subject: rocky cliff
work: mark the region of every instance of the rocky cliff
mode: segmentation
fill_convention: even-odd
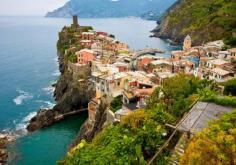
[[[81,32],[88,31],[92,27],[64,27],[62,31],[59,34],[58,47],[58,51],[59,67],[61,74],[60,78],[55,85],[55,90],[54,94],[57,104],[53,109],[49,110],[40,110],[36,116],[31,119],[30,123],[27,127],[28,131],[34,131],[41,128],[49,126],[61,119],[60,117],[58,120],[57,116],[61,116],[77,110],[86,108],[88,107],[88,103],[95,95],[95,91],[94,84],[90,80],[91,71],[89,66],[84,66],[79,68],[71,62],[71,56],[74,56],[75,52],[81,49],[79,45],[79,37]],[[102,130],[103,126],[106,121],[106,111],[108,104],[105,95],[101,100],[101,102],[96,113],[94,121],[87,120],[82,126],[80,132],[78,136],[71,145],[72,147],[76,145],[84,138],[87,142],[91,142],[95,135]]]
[[[182,0],[178,0],[164,15],[161,22],[154,31],[156,37],[167,39],[167,38],[179,43],[183,41],[184,37],[188,34],[191,35],[194,44],[200,44],[215,40],[223,39],[227,45],[236,45],[236,4],[235,0]]]
[[[60,33],[59,37],[58,46],[58,56],[61,75],[59,79],[55,85],[55,90],[54,94],[56,102],[57,102],[56,106],[52,109],[48,110],[39,110],[37,115],[31,119],[30,123],[27,128],[28,131],[34,131],[41,128],[49,126],[61,119],[56,116],[62,116],[68,113],[82,109],[87,107],[88,103],[93,97],[95,93],[93,89],[91,88],[91,84],[88,80],[90,76],[90,71],[89,69],[81,71],[80,73],[75,76],[72,70],[68,70],[68,57],[71,53],[66,53],[64,46],[72,40],[73,35],[69,35],[66,31]],[[82,76],[84,78],[84,82],[82,84],[78,82],[78,78]],[[80,48],[72,50],[75,51]]]

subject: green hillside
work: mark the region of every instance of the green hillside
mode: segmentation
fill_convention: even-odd
[[[181,42],[186,35],[189,34],[191,35],[193,39],[195,44],[201,44],[205,42],[214,40],[223,39],[229,45],[236,45],[236,0],[180,0],[175,3],[163,17],[161,24],[157,27],[155,36],[163,38],[169,38],[177,42]]]

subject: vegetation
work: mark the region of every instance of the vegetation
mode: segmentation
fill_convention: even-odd
[[[224,93],[225,95],[229,95],[236,96],[236,78],[232,79],[228,81],[223,84],[224,86]]]
[[[73,63],[77,63],[77,56],[74,54],[72,54],[68,56],[68,60]]]
[[[154,106],[159,103],[160,103],[166,106],[166,110],[170,113],[178,118],[182,116],[188,109],[191,104],[197,99],[197,96],[193,94],[197,93],[197,90],[200,89],[204,88],[206,85],[205,81],[202,81],[197,78],[183,74],[180,74],[176,76],[165,81],[162,88],[157,88],[153,93],[148,101],[148,108],[150,108]]]
[[[185,153],[181,159],[181,164],[186,165],[199,165],[206,164],[206,161],[208,164],[231,165],[236,164],[236,111],[235,109],[232,113],[226,114],[219,120],[211,123],[208,128],[205,129],[197,135],[193,137],[185,152]]]
[[[114,164],[146,164],[145,158],[149,157],[154,154],[157,148],[161,146],[167,137],[168,131],[158,122],[162,122],[170,121],[171,123],[172,118],[170,115],[161,110],[157,109],[155,114],[151,111],[140,110],[128,116],[122,121],[120,125],[112,125],[106,128],[100,133],[97,135],[91,144],[89,144],[84,141],[81,142],[77,147],[73,149],[63,161],[59,162],[59,164],[110,164],[111,162]],[[158,117],[159,119],[158,121],[154,120]]]
[[[162,87],[157,88],[150,97],[147,102],[147,108],[132,113],[121,120],[121,123],[105,127],[93,140],[90,144],[84,141],[79,144],[72,150],[68,154],[62,161],[57,163],[62,164],[112,164],[137,164],[146,164],[147,162],[165,142],[171,134],[173,130],[165,126],[166,123],[172,124],[176,124],[186,112],[190,109],[191,105],[199,99],[215,102],[224,105],[234,105],[236,102],[235,98],[228,96],[219,96],[214,83],[204,80],[200,80],[192,76],[180,74],[165,81]],[[173,144],[169,144],[167,149],[160,154],[156,160],[158,164],[167,164],[170,149],[175,145]],[[112,102],[111,106],[114,110],[121,106],[119,98],[115,98]],[[221,127],[230,128],[226,124]],[[234,121],[231,117],[228,121]]]
[[[163,26],[161,30],[168,34],[165,36],[172,36],[175,40],[177,35],[179,36],[177,40],[182,41],[183,37],[185,37],[189,33],[192,37],[193,41],[198,44],[202,44],[204,42],[212,41],[222,39],[224,39],[224,42],[229,45],[236,45],[236,36],[232,34],[236,32],[235,26],[236,28],[236,5],[235,0],[179,0],[171,12],[167,13],[166,17],[165,17],[163,22]]]
[[[155,153],[164,143],[173,130],[166,128],[165,123],[175,123],[177,119],[187,111],[190,104],[198,98],[192,93],[197,92],[197,88],[202,88],[202,82],[194,77],[181,74],[164,83],[163,88],[157,88],[156,90],[149,99],[147,109],[134,112],[123,119],[120,124],[114,125],[104,128],[102,132],[97,135],[91,144],[82,141],[77,147],[72,150],[64,160],[59,163],[64,164],[96,164],[110,164],[110,162],[114,162],[114,164],[146,164],[146,161],[152,157]],[[163,152],[158,159],[159,163],[163,164],[167,160],[168,152]],[[115,98],[112,102],[113,109],[117,109],[117,107],[121,106],[119,98]]]
[[[120,109],[122,108],[122,101],[120,97],[115,97],[117,98],[114,98],[110,104],[110,109],[114,112],[115,112]]]
[[[209,88],[205,88],[201,90],[198,90],[199,96],[202,101],[215,103],[219,105],[228,106],[236,107],[236,97],[232,96],[219,95],[215,90]]]

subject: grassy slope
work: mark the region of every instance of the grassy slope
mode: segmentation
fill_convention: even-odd
[[[233,32],[236,32],[236,0],[181,0],[164,18],[160,31],[160,36],[166,37],[170,37],[176,41],[181,41],[186,34],[191,34],[195,43],[200,44],[204,42],[221,39],[223,39],[230,45],[236,45],[236,38],[235,33],[233,37]]]

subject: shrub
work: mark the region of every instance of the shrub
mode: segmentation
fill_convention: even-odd
[[[68,60],[73,63],[77,63],[77,56],[75,54],[71,54],[70,56],[69,54]]]
[[[232,79],[228,81],[223,84],[225,88],[224,89],[224,94],[227,95],[231,95],[236,96],[236,78],[235,78],[233,79]]]
[[[115,97],[117,98],[114,98],[110,104],[110,107],[111,111],[115,112],[120,109],[122,108],[122,104],[123,104],[120,97]]]

